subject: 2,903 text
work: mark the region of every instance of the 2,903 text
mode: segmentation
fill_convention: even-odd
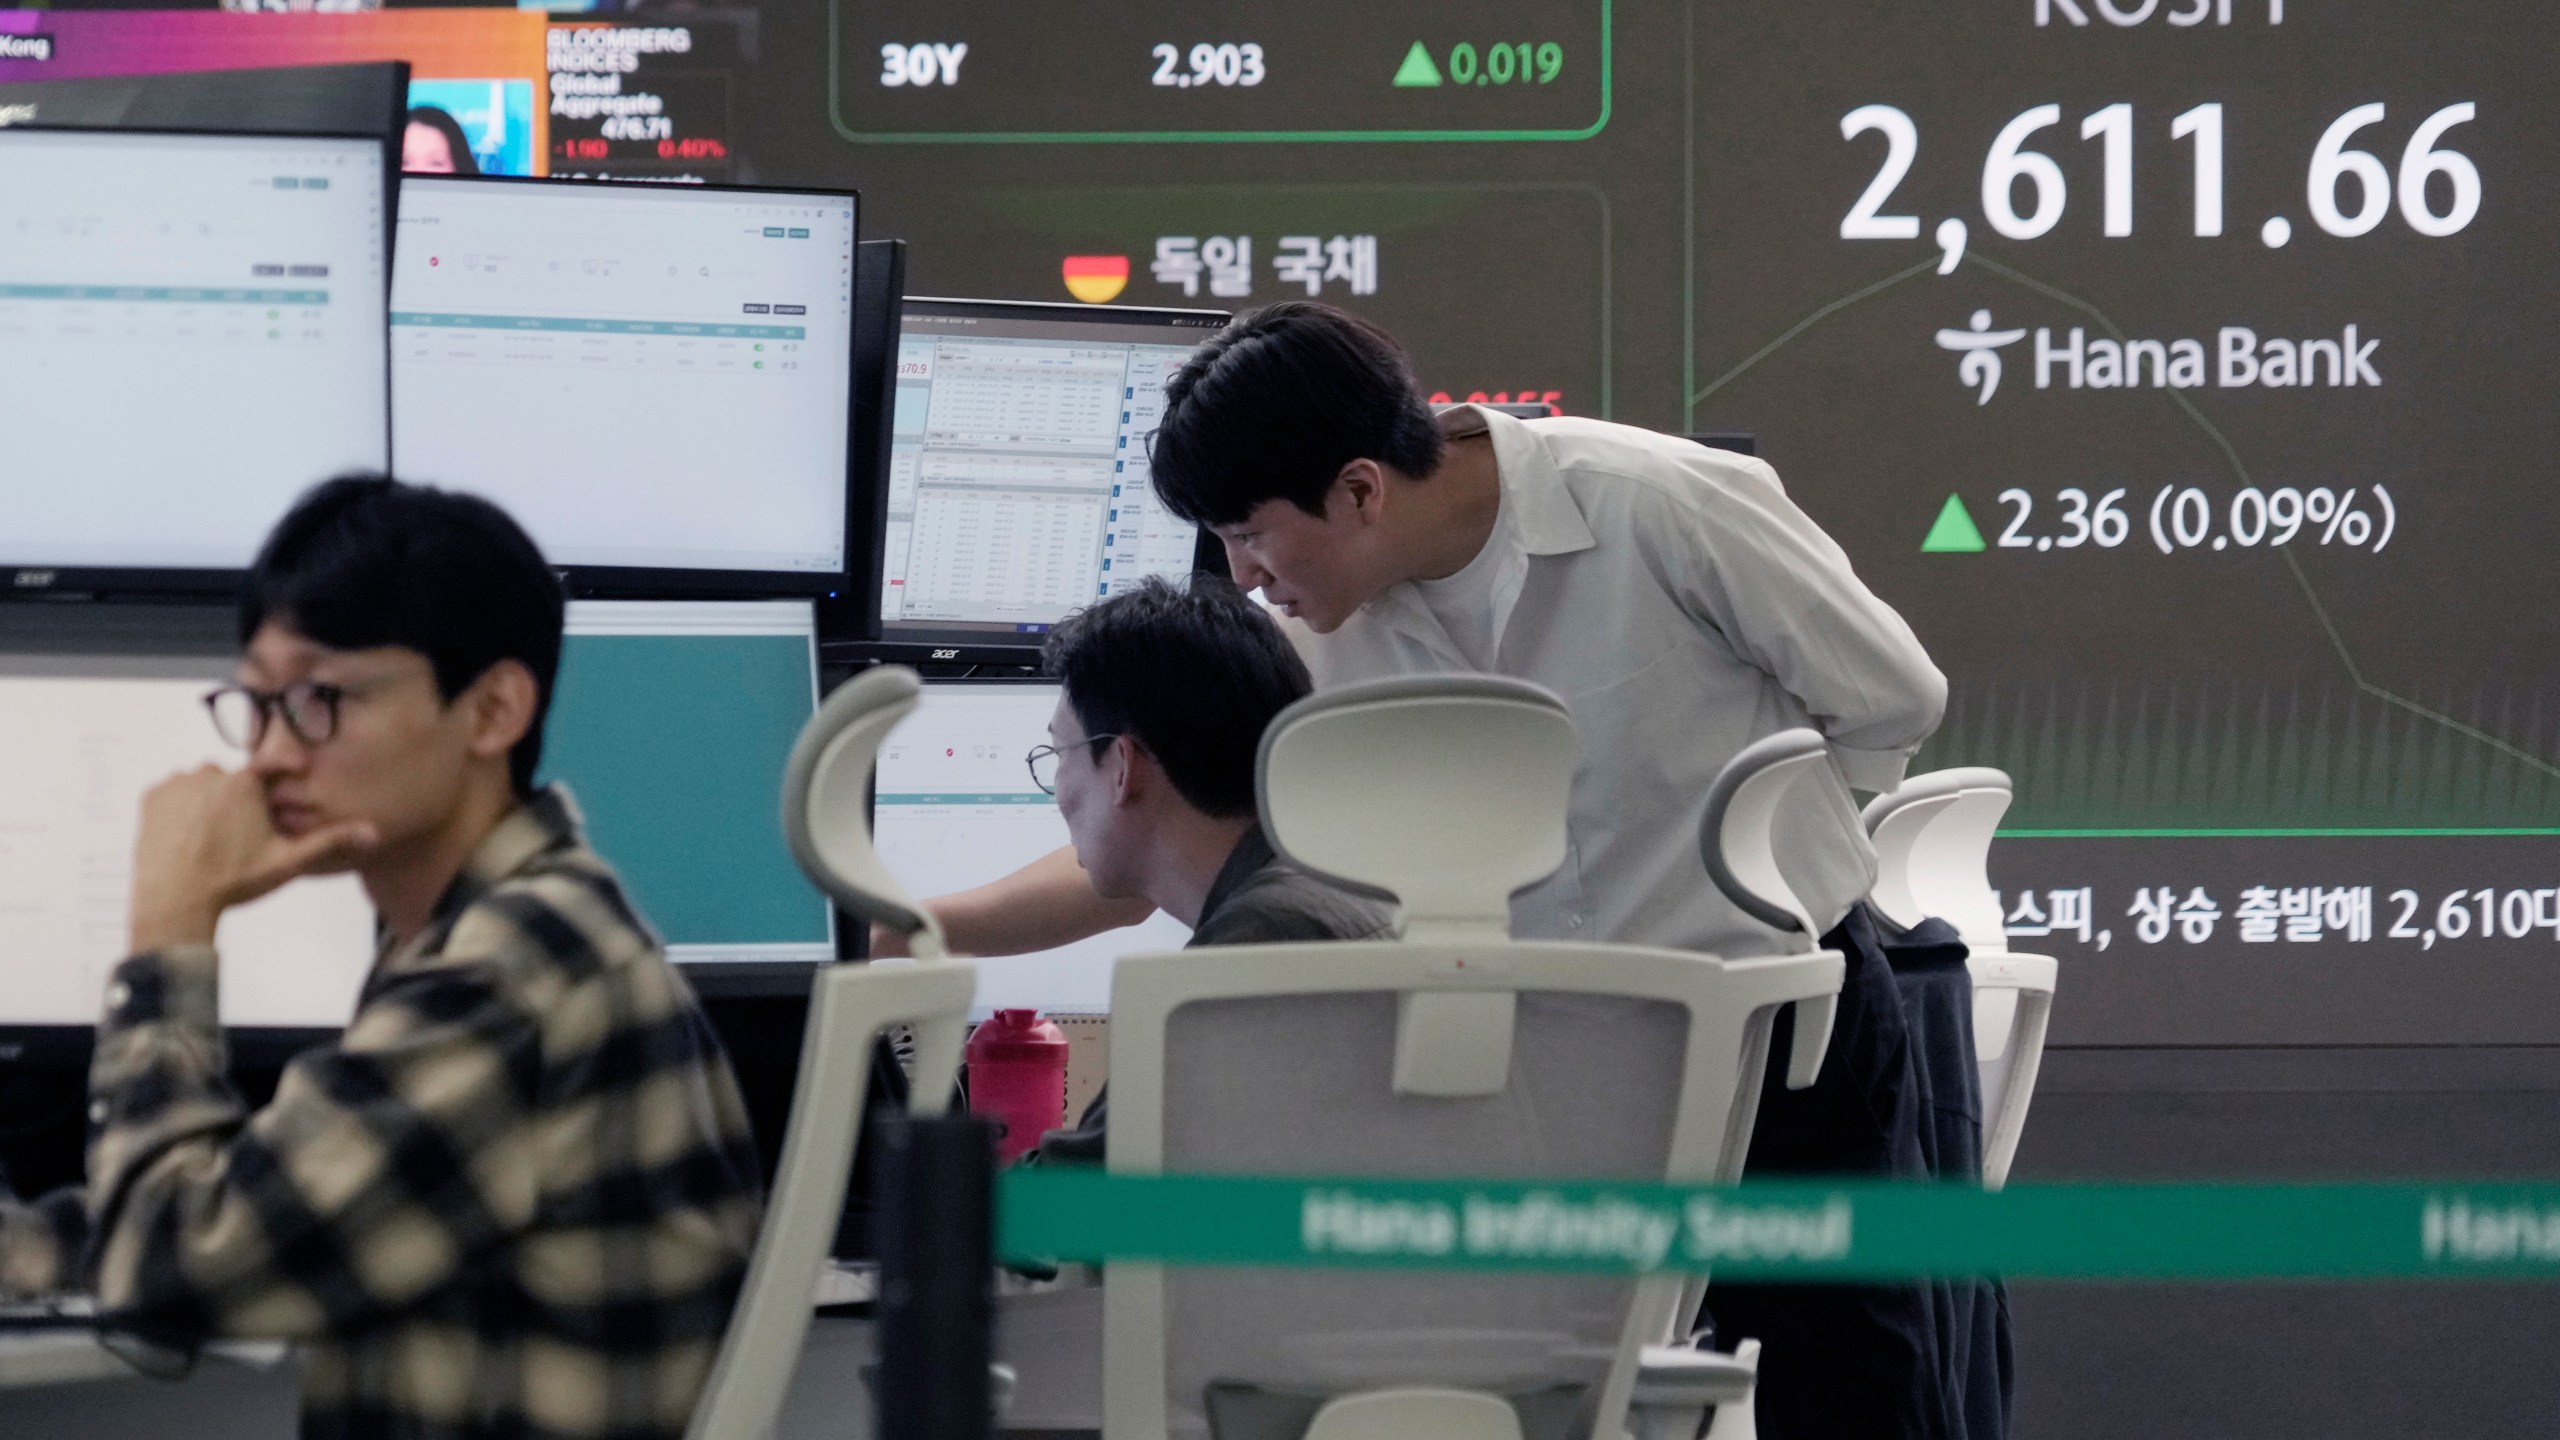
[[[1258,43],[1199,43],[1188,48],[1188,69],[1178,69],[1186,54],[1174,43],[1158,43],[1150,52],[1157,64],[1151,82],[1158,87],[1187,88],[1211,86],[1232,87],[1258,86],[1267,76],[1264,48]]]

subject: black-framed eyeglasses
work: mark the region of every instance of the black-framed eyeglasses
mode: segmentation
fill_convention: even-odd
[[[1026,764],[1036,786],[1045,794],[1055,795],[1061,757],[1064,751],[1077,745],[1096,746],[1121,738],[1119,732],[1084,737],[1064,747],[1046,744],[1035,747],[1026,755]]]
[[[235,684],[212,691],[203,698],[215,728],[225,742],[245,751],[256,751],[272,718],[281,715],[288,730],[305,745],[316,746],[326,743],[337,734],[342,701],[348,696],[369,689],[372,685],[344,686],[304,681],[270,692]]]

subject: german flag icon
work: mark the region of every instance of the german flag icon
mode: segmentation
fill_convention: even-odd
[[[1120,296],[1129,279],[1129,261],[1125,255],[1084,255],[1064,257],[1062,275],[1066,288],[1075,299],[1090,304],[1104,304]]]

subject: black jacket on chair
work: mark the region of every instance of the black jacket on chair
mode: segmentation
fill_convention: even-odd
[[[1764,1347],[1754,1402],[1761,1440],[1956,1440],[1931,1290],[1923,1285],[1782,1285],[1714,1283],[1706,1294],[1716,1348],[1729,1351],[1740,1339],[1758,1338]],[[1862,903],[1820,941],[1823,947],[1841,952],[1847,964],[1830,1045],[1814,1086],[1798,1091],[1784,1086],[1794,1010],[1782,1011],[1775,1027],[1745,1171],[1747,1179],[1820,1177],[1919,1179],[1929,1176],[1924,1139],[1924,1093],[1901,997],[1872,912]]]
[[[1978,1186],[1982,1183],[1985,1118],[1973,1025],[1973,994],[1966,945],[1947,922],[1931,918],[1898,935],[1888,921],[1878,926],[1897,983],[1921,1089],[1923,1155],[1932,1178]],[[1965,1440],[2004,1440],[2009,1428],[2014,1381],[2011,1323],[2004,1283],[1993,1277],[1938,1280],[1929,1285],[1950,1433]]]

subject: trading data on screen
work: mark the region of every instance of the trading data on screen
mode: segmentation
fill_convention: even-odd
[[[487,494],[519,518],[554,563],[572,566],[826,574],[844,569],[855,203],[848,197],[793,193],[554,186],[495,181],[410,179],[404,186],[392,296],[394,448],[405,476]]]
[[[245,567],[266,531],[300,490],[337,472],[382,468],[387,457],[383,276],[383,154],[378,142],[305,138],[0,130],[0,565],[168,569]]]
[[[1197,530],[1159,504],[1150,485],[1146,440],[1162,416],[1165,384],[1194,347],[1159,325],[980,320],[924,314],[908,316],[900,343],[884,551],[882,618],[885,627],[1038,633],[1073,611],[1153,576],[1180,576],[1192,569]]]

